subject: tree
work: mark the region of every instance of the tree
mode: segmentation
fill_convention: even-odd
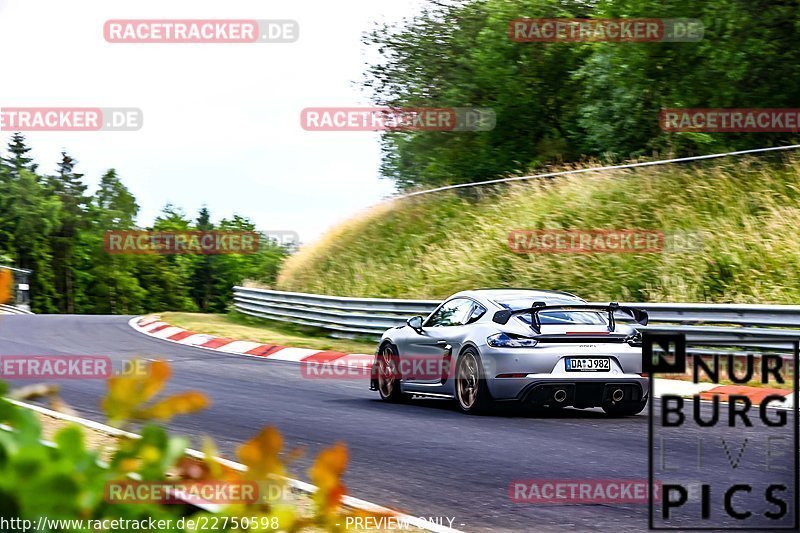
[[[8,254],[13,249],[13,228],[11,224],[10,213],[11,208],[10,204],[14,201],[11,195],[12,178],[13,179],[11,171],[4,161],[0,160],[0,255]]]
[[[25,137],[18,132],[13,134],[8,145],[8,151],[11,152],[11,156],[3,159],[4,163],[9,167],[14,175],[19,175],[20,171],[24,169],[35,174],[39,165],[33,163],[33,159],[25,155],[32,149],[25,144]]]
[[[620,46],[615,43],[601,43],[595,46],[592,56],[575,75],[584,89],[579,110],[581,128],[586,131],[580,148],[587,153],[611,152],[622,157],[645,155],[655,152],[667,152],[684,155],[776,145],[791,138],[791,133],[666,133],[661,131],[658,117],[661,108],[772,108],[795,107],[800,98],[800,2],[793,0],[783,2],[719,0],[698,3],[690,0],[604,0],[598,4],[596,17],[640,16],[672,18],[676,13],[703,20],[705,37],[697,42],[655,44],[651,46]]]
[[[61,151],[62,158],[58,166],[57,174],[47,178],[48,187],[60,201],[62,205],[61,225],[52,235],[54,256],[53,268],[55,276],[58,299],[58,306],[61,312],[74,313],[75,309],[74,303],[75,297],[73,282],[75,266],[74,253],[74,247],[78,231],[84,227],[86,222],[85,211],[88,198],[84,196],[87,187],[82,181],[83,174],[76,173],[74,169],[77,162],[65,152]]]
[[[83,313],[139,313],[148,310],[148,293],[140,284],[137,274],[137,263],[141,261],[139,256],[108,254],[104,248],[104,235],[106,231],[133,229],[139,209],[134,197],[120,180],[115,170],[110,168],[102,177],[98,189],[88,202],[87,225],[80,233],[75,247],[76,269],[76,311]]]
[[[289,253],[286,247],[261,235],[256,252],[245,254],[230,254],[216,257],[218,265],[213,290],[213,296],[209,308],[209,312],[225,312],[233,296],[232,289],[235,285],[240,285],[246,280],[251,280],[266,284],[274,284],[280,266]],[[218,226],[218,231],[251,232],[256,232],[256,225],[248,218],[236,214],[230,219],[222,219]]]
[[[476,181],[536,170],[543,166],[597,157],[619,160],[664,153],[686,155],[791,143],[796,133],[665,133],[660,127],[660,109],[670,107],[794,108],[800,100],[800,1],[682,0],[469,0],[453,3],[436,2],[405,22],[380,26],[364,38],[380,55],[367,68],[362,85],[376,105],[398,107],[487,107],[494,110],[498,125],[489,132],[388,131],[382,134],[382,175],[395,181],[399,189]],[[508,37],[509,22],[518,18],[660,18],[698,18],[704,23],[704,38],[698,42],[651,43],[579,42],[519,43]]]
[[[16,266],[34,271],[31,277],[32,310],[38,313],[48,313],[57,312],[58,308],[55,304],[58,295],[55,287],[52,266],[53,256],[50,238],[53,232],[61,225],[61,204],[58,198],[47,194],[46,188],[42,186],[38,177],[23,167],[15,179],[10,182],[9,195],[12,200],[8,215],[13,252]]]
[[[106,229],[128,229],[133,227],[139,208],[135,198],[119,179],[115,169],[110,169],[102,176],[98,190],[95,194],[94,204],[99,211],[103,213],[103,223],[106,224]]]
[[[382,54],[381,59],[368,67],[363,84],[376,105],[395,107],[489,107],[495,112],[497,125],[492,131],[466,132],[430,131],[382,133],[383,159],[381,169],[383,175],[394,180],[401,190],[421,185],[431,186],[475,181],[509,172],[519,172],[553,161],[573,159],[581,155],[572,149],[571,137],[574,133],[579,86],[570,75],[579,68],[590,52],[587,46],[573,43],[517,43],[508,38],[508,23],[517,17],[584,17],[591,14],[591,4],[578,0],[481,0],[430,7],[406,23],[380,26],[365,37],[365,42]]]
[[[215,273],[218,261],[218,258],[211,255],[199,255],[194,258],[190,280],[190,293],[201,312],[206,312],[209,310],[210,300],[212,296]],[[210,219],[210,213],[205,204],[200,211],[196,223],[196,230],[207,232],[213,230],[214,226]]]
[[[139,206],[114,169],[109,170],[101,177],[98,190],[89,196],[82,174],[76,172],[76,160],[64,151],[54,176],[41,176],[36,173],[21,135],[15,135],[9,145],[12,156],[0,158],[0,262],[33,270],[31,278],[31,308],[36,313],[68,312],[73,313],[131,314],[165,310],[197,311],[200,305],[203,310],[224,312],[231,298],[231,287],[247,277],[274,279],[276,266],[286,254],[271,252],[270,257],[258,259],[258,255],[237,257],[143,254],[109,254],[103,246],[107,230],[135,230]],[[167,204],[150,229],[157,231],[190,231],[196,228],[179,207]],[[232,221],[223,221],[224,227],[234,230],[253,230],[254,224],[236,215]],[[214,228],[208,209],[204,207],[197,218],[196,227],[206,231]]]
[[[197,307],[190,296],[189,289],[189,281],[192,269],[193,258],[185,255],[152,255],[146,254],[137,256],[137,278],[141,284],[148,292],[148,306],[152,309],[170,309],[186,311],[196,311]],[[191,229],[191,223],[181,208],[169,203],[166,204],[150,229],[154,231],[187,231]]]

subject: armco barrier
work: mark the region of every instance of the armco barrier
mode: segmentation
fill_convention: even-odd
[[[0,304],[0,314],[33,314],[33,313],[25,309],[20,308],[8,305]]]
[[[649,312],[650,324],[639,329],[654,332],[684,332],[689,342],[696,344],[734,343],[738,346],[745,347],[791,350],[791,341],[800,339],[800,306],[739,304],[627,303],[619,302],[623,305],[639,307]],[[237,286],[234,290],[235,308],[241,313],[264,318],[319,327],[335,333],[376,337],[390,327],[402,325],[408,317],[419,314],[425,316],[432,312],[440,302],[429,300],[411,300],[372,298],[352,298],[249,288]]]

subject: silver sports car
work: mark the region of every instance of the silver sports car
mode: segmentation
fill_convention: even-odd
[[[383,400],[397,402],[414,396],[454,398],[462,411],[472,414],[484,412],[493,401],[517,401],[530,406],[553,408],[569,406],[579,408],[600,407],[610,415],[635,415],[643,410],[648,400],[648,380],[642,373],[641,335],[630,323],[647,324],[647,312],[611,303],[607,305],[588,304],[577,296],[565,292],[515,289],[481,289],[457,293],[443,302],[426,318],[414,316],[405,325],[389,329],[382,336],[372,368],[370,390],[377,390]]]

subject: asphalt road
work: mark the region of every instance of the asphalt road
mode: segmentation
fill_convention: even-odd
[[[291,467],[293,475],[303,480],[312,455],[322,447],[341,440],[348,444],[351,458],[345,481],[352,495],[420,517],[454,517],[453,527],[467,531],[635,531],[647,529],[647,506],[640,504],[549,505],[512,502],[508,487],[513,480],[538,479],[585,480],[610,479],[646,480],[648,471],[648,413],[625,419],[609,419],[599,410],[566,410],[554,415],[538,415],[505,408],[493,416],[472,417],[459,414],[448,401],[424,400],[402,406],[381,403],[364,381],[309,380],[301,376],[300,365],[225,354],[165,342],[136,333],[127,323],[130,317],[92,316],[4,316],[0,318],[0,355],[105,355],[111,357],[116,368],[131,358],[161,358],[171,361],[174,374],[168,390],[200,389],[211,397],[214,405],[200,414],[178,418],[169,425],[174,431],[194,437],[212,434],[225,456],[233,458],[235,447],[266,425],[278,426],[289,447],[307,446],[308,456]],[[791,471],[767,472],[763,426],[750,429],[719,427],[701,430],[693,425],[664,433],[666,463],[673,467],[683,460],[677,479],[714,483],[714,488],[744,480],[756,486],[755,497],[735,500],[759,513],[774,508],[764,503],[761,486],[779,477],[791,487]],[[84,417],[104,422],[97,404],[106,386],[99,380],[61,380],[62,397]],[[787,441],[773,441],[773,464],[786,464],[791,455],[775,458]],[[696,470],[697,438],[704,440],[704,468]],[[730,466],[740,452],[744,437],[751,438],[736,468]],[[722,494],[712,492],[715,518]],[[791,432],[785,429],[782,435],[791,439]]]

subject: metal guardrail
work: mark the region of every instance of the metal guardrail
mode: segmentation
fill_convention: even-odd
[[[696,345],[735,342],[736,346],[785,351],[792,350],[792,342],[800,339],[800,306],[778,305],[718,304],[620,303],[624,305],[640,307],[650,314],[649,325],[638,329],[654,332],[684,332],[688,342]],[[378,337],[388,328],[403,324],[408,317],[418,314],[428,316],[441,301],[340,297],[241,287],[237,285],[234,289],[234,305],[239,312],[257,317],[318,327],[337,334]]]
[[[33,314],[31,311],[17,307],[12,306],[8,305],[0,304],[0,314],[16,314],[23,315]]]

